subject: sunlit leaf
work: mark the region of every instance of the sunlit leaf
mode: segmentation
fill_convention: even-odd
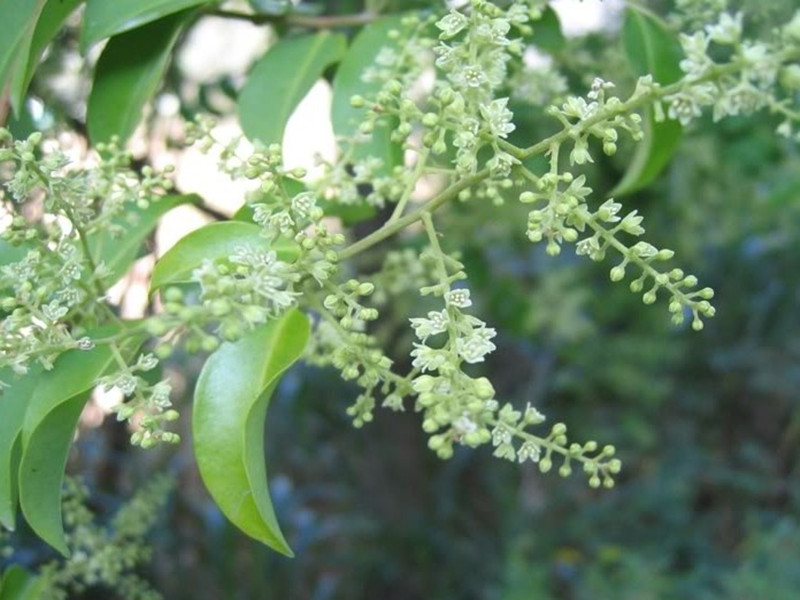
[[[328,66],[339,61],[346,51],[346,39],[343,35],[329,32],[321,32],[316,34],[278,41],[254,66],[239,96],[238,109],[242,129],[250,140],[258,140],[265,144],[281,143],[286,123],[294,110]]]
[[[259,327],[237,342],[224,344],[206,361],[197,383],[194,399],[193,422],[194,451],[202,478],[211,495],[227,518],[243,532],[290,557],[292,553],[278,525],[268,492],[264,451],[264,426],[269,399],[283,372],[299,359],[307,343],[310,329],[308,319],[298,311],[291,311],[282,318]]]

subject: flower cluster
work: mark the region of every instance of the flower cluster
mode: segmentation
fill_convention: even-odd
[[[542,472],[550,471],[554,453],[563,457],[559,471],[562,476],[570,475],[572,460],[582,463],[592,486],[614,486],[613,476],[622,468],[620,461],[613,458],[614,448],[608,445],[598,453],[596,442],[567,445],[566,426],[560,423],[554,425],[548,437],[539,437],[527,431],[529,427],[542,424],[546,418],[529,403],[523,411],[517,410],[509,403],[502,403],[496,398],[494,388],[488,378],[471,376],[466,370],[471,365],[483,362],[494,349],[495,330],[467,311],[473,305],[469,288],[450,286],[455,281],[464,278],[463,265],[443,253],[432,236],[430,254],[439,265],[439,284],[423,288],[421,292],[433,294],[442,298],[445,307],[409,321],[418,340],[411,354],[417,375],[411,383],[417,396],[416,409],[423,414],[422,429],[430,435],[428,446],[442,458],[452,457],[455,443],[473,447],[491,443],[496,457],[512,461],[538,463]],[[435,235],[430,218],[425,221],[431,236]]]
[[[120,358],[117,371],[100,379],[97,384],[107,390],[114,388],[120,391],[129,401],[117,405],[114,409],[118,420],[130,420],[135,417],[137,426],[131,437],[131,443],[147,449],[161,442],[176,443],[180,441],[180,435],[165,430],[164,425],[177,419],[180,415],[173,408],[170,398],[172,387],[168,380],[161,380],[154,384],[148,383],[146,373],[153,371],[158,364],[158,359],[153,354],[145,353],[139,356],[135,362],[129,364]]]
[[[800,12],[796,13],[792,20],[776,31],[774,39],[763,41],[748,40],[743,37],[743,12],[733,14],[721,13],[717,21],[691,34],[682,34],[680,40],[685,56],[680,65],[688,85],[664,98],[668,105],[668,116],[686,125],[702,114],[704,108],[710,107],[715,121],[731,116],[746,115],[767,107],[784,117],[777,131],[788,138],[793,134],[794,126],[800,119],[800,115],[792,105],[797,103],[793,99],[800,86],[799,70],[796,64],[785,64],[800,57],[797,45],[800,40]],[[712,47],[726,50],[727,61],[723,63],[716,62],[711,55]],[[787,100],[779,100],[781,87],[787,94]]]
[[[384,397],[383,406],[395,410],[403,410],[403,399],[412,393],[408,379],[392,372],[392,360],[386,356],[374,337],[365,332],[367,323],[379,317],[377,309],[364,306],[363,299],[371,295],[375,289],[373,284],[352,279],[336,287],[329,284],[327,288],[328,293],[322,304],[315,307],[321,319],[315,326],[315,334],[306,353],[309,362],[320,366],[331,365],[338,369],[345,380],[355,381],[363,390],[347,411],[355,426],[359,427],[373,420],[373,411],[377,403],[376,396],[380,393]]]
[[[118,510],[108,525],[99,524],[97,517],[88,507],[89,489],[74,478],[66,478],[63,503],[64,523],[67,530],[66,537],[71,552],[68,558],[49,562],[41,566],[38,573],[37,588],[40,596],[55,600],[63,600],[84,593],[87,588],[106,588],[126,598],[141,600],[161,600],[161,596],[137,572],[141,566],[151,559],[152,551],[146,540],[174,487],[174,481],[163,475],[152,479]]]
[[[559,254],[562,242],[576,242],[576,253],[601,262],[609,250],[622,255],[622,261],[610,270],[611,281],[620,281],[626,276],[626,267],[633,264],[642,274],[630,284],[632,292],[641,293],[649,281],[651,286],[643,293],[642,300],[647,304],[655,303],[659,291],[664,290],[669,294],[669,307],[674,324],[681,324],[685,318],[684,311],[688,310],[692,317],[692,326],[696,331],[703,327],[701,317],[712,317],[715,311],[709,301],[714,295],[710,288],[695,289],[698,279],[678,268],[663,272],[656,267],[658,263],[670,260],[674,255],[673,250],[658,249],[644,240],[629,246],[620,239],[622,234],[638,237],[645,233],[641,217],[636,210],[620,216],[622,205],[610,198],[594,211],[589,208],[586,199],[591,192],[582,175],[575,179],[569,172],[561,174],[551,173],[537,179],[535,185],[536,191],[525,191],[520,196],[520,202],[536,204],[545,203],[543,207],[529,212],[527,237],[534,243],[547,239],[547,253],[553,255]]]

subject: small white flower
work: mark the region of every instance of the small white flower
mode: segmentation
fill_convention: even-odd
[[[493,428],[492,432],[492,443],[494,446],[498,446],[502,444],[507,444],[511,442],[512,438],[512,433],[510,429],[502,424],[500,424]]]
[[[510,133],[514,131],[515,127],[512,121],[513,117],[513,113],[506,107],[510,98],[500,98],[493,100],[487,105],[482,104],[479,107],[480,112],[493,135],[504,138]]]
[[[444,297],[447,306],[451,306],[459,308],[469,308],[472,304],[470,297],[470,290],[466,288],[461,288],[448,291]]]
[[[717,43],[725,45],[732,45],[738,42],[741,37],[743,23],[742,25],[743,14],[739,11],[735,16],[725,13],[721,14],[718,23],[713,25],[707,25],[705,28],[707,33],[711,40]]]
[[[449,356],[447,352],[430,348],[421,344],[415,344],[411,354],[414,359],[412,364],[415,368],[419,368],[422,372],[437,371],[448,362]]]
[[[442,31],[440,35],[440,39],[447,39],[455,36],[466,27],[468,20],[465,15],[454,10],[441,19],[436,23],[436,27]]]
[[[430,336],[445,332],[449,321],[449,317],[446,310],[440,311],[432,311],[428,313],[427,318],[411,318],[410,321],[417,337],[423,342]]]
[[[463,360],[471,364],[483,361],[485,356],[495,350],[496,346],[489,340],[496,336],[494,328],[484,328],[475,330],[470,336],[463,338],[458,338],[455,345],[456,350]]]
[[[517,457],[520,463],[530,460],[537,463],[540,459],[541,453],[540,447],[531,441],[525,441],[520,447],[517,454]]]

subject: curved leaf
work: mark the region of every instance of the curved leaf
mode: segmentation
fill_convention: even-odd
[[[136,28],[145,24],[194,6],[216,3],[217,0],[88,0],[84,18],[81,42],[81,46],[84,51],[96,43],[104,39]]]
[[[3,35],[0,35],[0,90],[4,90],[8,85],[11,93],[12,104],[15,114],[20,114],[21,104],[19,100],[20,94],[15,92],[21,88],[25,78],[29,51],[36,24],[46,0],[0,0],[0,14],[3,18]]]
[[[95,235],[87,236],[88,247],[96,263],[102,262],[109,271],[106,283],[112,284],[119,280],[127,271],[138,255],[139,250],[143,242],[151,232],[161,217],[171,209],[182,204],[199,202],[199,196],[192,195],[171,195],[163,197],[150,203],[146,209],[134,208],[125,212],[124,219],[119,219],[114,222],[124,228],[124,234],[120,236],[115,236],[110,233],[107,228]]]
[[[29,572],[17,565],[11,565],[0,577],[0,600],[39,600],[46,585],[44,578],[38,577]]]
[[[23,449],[19,470],[19,501],[24,516],[33,531],[42,539],[64,555],[68,554],[61,514],[61,487],[69,449],[78,419],[88,397],[89,392],[114,361],[112,350],[107,346],[98,346],[91,350],[71,350],[59,357],[52,370],[43,374],[39,379],[30,401],[22,430]],[[138,335],[125,341],[123,348],[124,353],[132,353],[142,340]],[[95,331],[94,336],[109,335],[113,330]]]
[[[227,221],[209,224],[194,231],[182,238],[156,262],[153,272],[150,287],[152,291],[171,284],[184,283],[191,281],[192,272],[206,260],[220,259],[231,255],[241,247],[267,250],[274,249],[281,260],[290,260],[296,258],[298,251],[296,246],[293,242],[279,240],[277,244],[272,244],[260,234],[262,228],[252,223],[233,221]]]
[[[351,96],[373,97],[380,91],[382,84],[378,81],[363,81],[362,76],[366,68],[374,65],[377,54],[383,47],[395,44],[389,37],[389,31],[398,28],[402,19],[402,15],[393,15],[376,21],[364,27],[354,39],[340,65],[333,82],[333,94],[331,116],[334,132],[337,136],[352,137],[358,134],[358,128],[365,115],[365,108],[353,108],[350,103]],[[370,137],[354,146],[352,156],[353,160],[360,160],[370,157],[380,158],[383,162],[382,174],[388,175],[394,167],[402,163],[403,157],[402,146],[389,138],[395,124],[395,120],[388,120],[375,128]]]
[[[346,39],[342,34],[327,32],[320,33],[277,42],[253,68],[239,96],[238,109],[242,130],[252,141],[259,140],[266,144],[281,143],[286,123],[294,110],[328,66],[339,61],[346,51]]]
[[[194,452],[202,478],[211,495],[227,518],[246,534],[291,557],[292,552],[285,540],[277,522],[268,492],[263,444],[265,417],[270,396],[282,373],[299,359],[307,343],[310,329],[308,319],[298,311],[291,311],[279,320],[266,323],[235,343],[224,343],[208,360],[202,370],[195,389],[193,419]]]
[[[41,58],[46,48],[61,28],[69,15],[70,15],[83,0],[47,0],[45,5],[38,19],[33,33],[27,58],[24,76],[20,78],[12,91],[12,105],[21,107],[25,98],[26,93]]]
[[[640,76],[652,74],[655,80],[663,85],[677,81],[683,75],[679,65],[682,53],[679,42],[662,21],[656,16],[642,9],[631,7],[626,10],[622,33],[622,38],[627,59],[634,73]],[[656,122],[652,109],[648,108],[645,117],[644,129],[645,137],[639,144],[629,167],[622,179],[609,195],[623,195],[640,189],[651,183],[671,159],[682,137],[682,127],[678,122],[670,120]]]
[[[96,67],[87,109],[87,126],[93,143],[107,142],[116,135],[123,144],[133,133],[141,119],[144,106],[149,102],[160,85],[174,46],[188,16],[188,12],[179,12],[111,38],[101,54]]]
[[[28,405],[38,379],[39,369],[34,370],[21,377],[15,376],[10,369],[4,369],[0,375],[0,380],[9,385],[0,396],[0,524],[12,531],[15,527],[18,493],[18,485],[17,476],[20,459],[21,445],[20,435]]]

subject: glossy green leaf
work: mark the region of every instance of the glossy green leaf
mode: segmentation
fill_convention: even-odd
[[[679,65],[683,53],[678,40],[658,17],[642,9],[630,7],[626,10],[622,33],[622,38],[627,59],[634,73],[639,76],[652,74],[655,80],[665,86],[676,81],[683,75]],[[682,137],[682,127],[678,122],[670,120],[656,122],[652,109],[648,108],[645,115],[644,129],[645,137],[639,144],[632,160],[623,178],[610,194],[617,196],[633,192],[651,183],[669,162],[676,151]]]
[[[3,32],[0,36],[0,90],[5,90],[9,86],[14,113],[19,114],[21,104],[18,91],[22,86],[25,79],[29,52],[36,23],[46,0],[0,0],[0,13],[3,19]]]
[[[61,489],[68,453],[79,417],[91,390],[99,379],[115,361],[110,347],[100,345],[91,350],[72,350],[61,355],[51,371],[45,372],[39,379],[28,406],[22,432],[23,448],[19,471],[19,500],[23,515],[33,531],[43,540],[64,555],[68,554],[61,514]],[[142,341],[141,336],[127,339],[122,347],[124,353],[131,355]],[[114,330],[97,331],[94,336],[110,335]]]
[[[373,65],[378,52],[384,47],[393,43],[388,36],[389,31],[399,27],[402,16],[396,15],[383,18],[364,27],[354,39],[338,69],[333,84],[333,94],[331,118],[334,131],[337,136],[351,137],[357,134],[359,125],[364,119],[366,108],[355,108],[350,105],[351,96],[373,97],[380,91],[382,83],[378,82],[365,82],[362,78],[364,70]],[[394,119],[376,127],[371,137],[353,148],[352,160],[359,160],[369,157],[381,158],[384,166],[380,174],[388,175],[394,167],[402,163],[403,154],[401,145],[390,140],[391,131],[395,125]]]
[[[39,377],[39,369],[34,369],[25,376],[17,376],[9,369],[4,369],[0,374],[0,380],[9,385],[0,396],[0,524],[10,530],[15,529],[18,494],[18,483],[17,479],[21,448],[20,435],[28,405]]]
[[[261,235],[261,228],[253,223],[234,221],[228,221],[209,224],[194,231],[182,238],[156,262],[151,280],[150,289],[154,291],[167,285],[190,282],[193,271],[202,265],[205,260],[221,259],[231,255],[241,247],[266,250],[273,249],[281,260],[291,260],[297,257],[298,252],[295,244],[288,241],[280,241],[276,244],[270,244],[268,240]]]
[[[238,105],[239,116],[243,132],[253,141],[258,140],[266,144],[281,143],[286,123],[294,110],[328,66],[339,61],[346,51],[346,39],[341,33],[321,32],[316,34],[278,41],[254,66],[239,96]]]
[[[171,209],[182,204],[199,202],[199,197],[195,195],[170,195],[151,202],[145,210],[136,208],[126,211],[124,216],[115,222],[124,228],[124,233],[115,237],[106,229],[87,238],[89,249],[96,263],[102,262],[111,274],[104,280],[108,284],[113,284],[125,274],[137,257],[141,246],[144,241],[151,233],[161,217]]]
[[[87,109],[87,126],[93,143],[108,142],[114,135],[124,142],[132,135],[141,119],[144,107],[151,100],[160,84],[169,62],[172,50],[187,19],[188,12],[179,12],[113,37],[105,47],[97,63]]]
[[[41,600],[46,583],[44,579],[36,576],[17,565],[12,565],[4,572],[0,578],[0,600]]]
[[[83,0],[47,0],[36,23],[29,49],[24,76],[18,80],[16,87],[12,92],[12,104],[21,108],[26,93],[41,58],[45,50],[64,24],[68,16],[81,4]]]
[[[87,4],[84,18],[81,45],[84,51],[94,44],[106,38],[128,31],[191,7],[207,4],[214,4],[217,0],[87,0]]]
[[[225,343],[208,359],[199,377],[195,391],[193,417],[194,452],[202,478],[211,495],[227,518],[246,534],[288,556],[293,556],[277,522],[268,492],[264,451],[264,426],[269,399],[283,372],[299,359],[307,343],[310,330],[308,319],[298,311],[291,311],[280,319],[263,325],[235,343]]]

